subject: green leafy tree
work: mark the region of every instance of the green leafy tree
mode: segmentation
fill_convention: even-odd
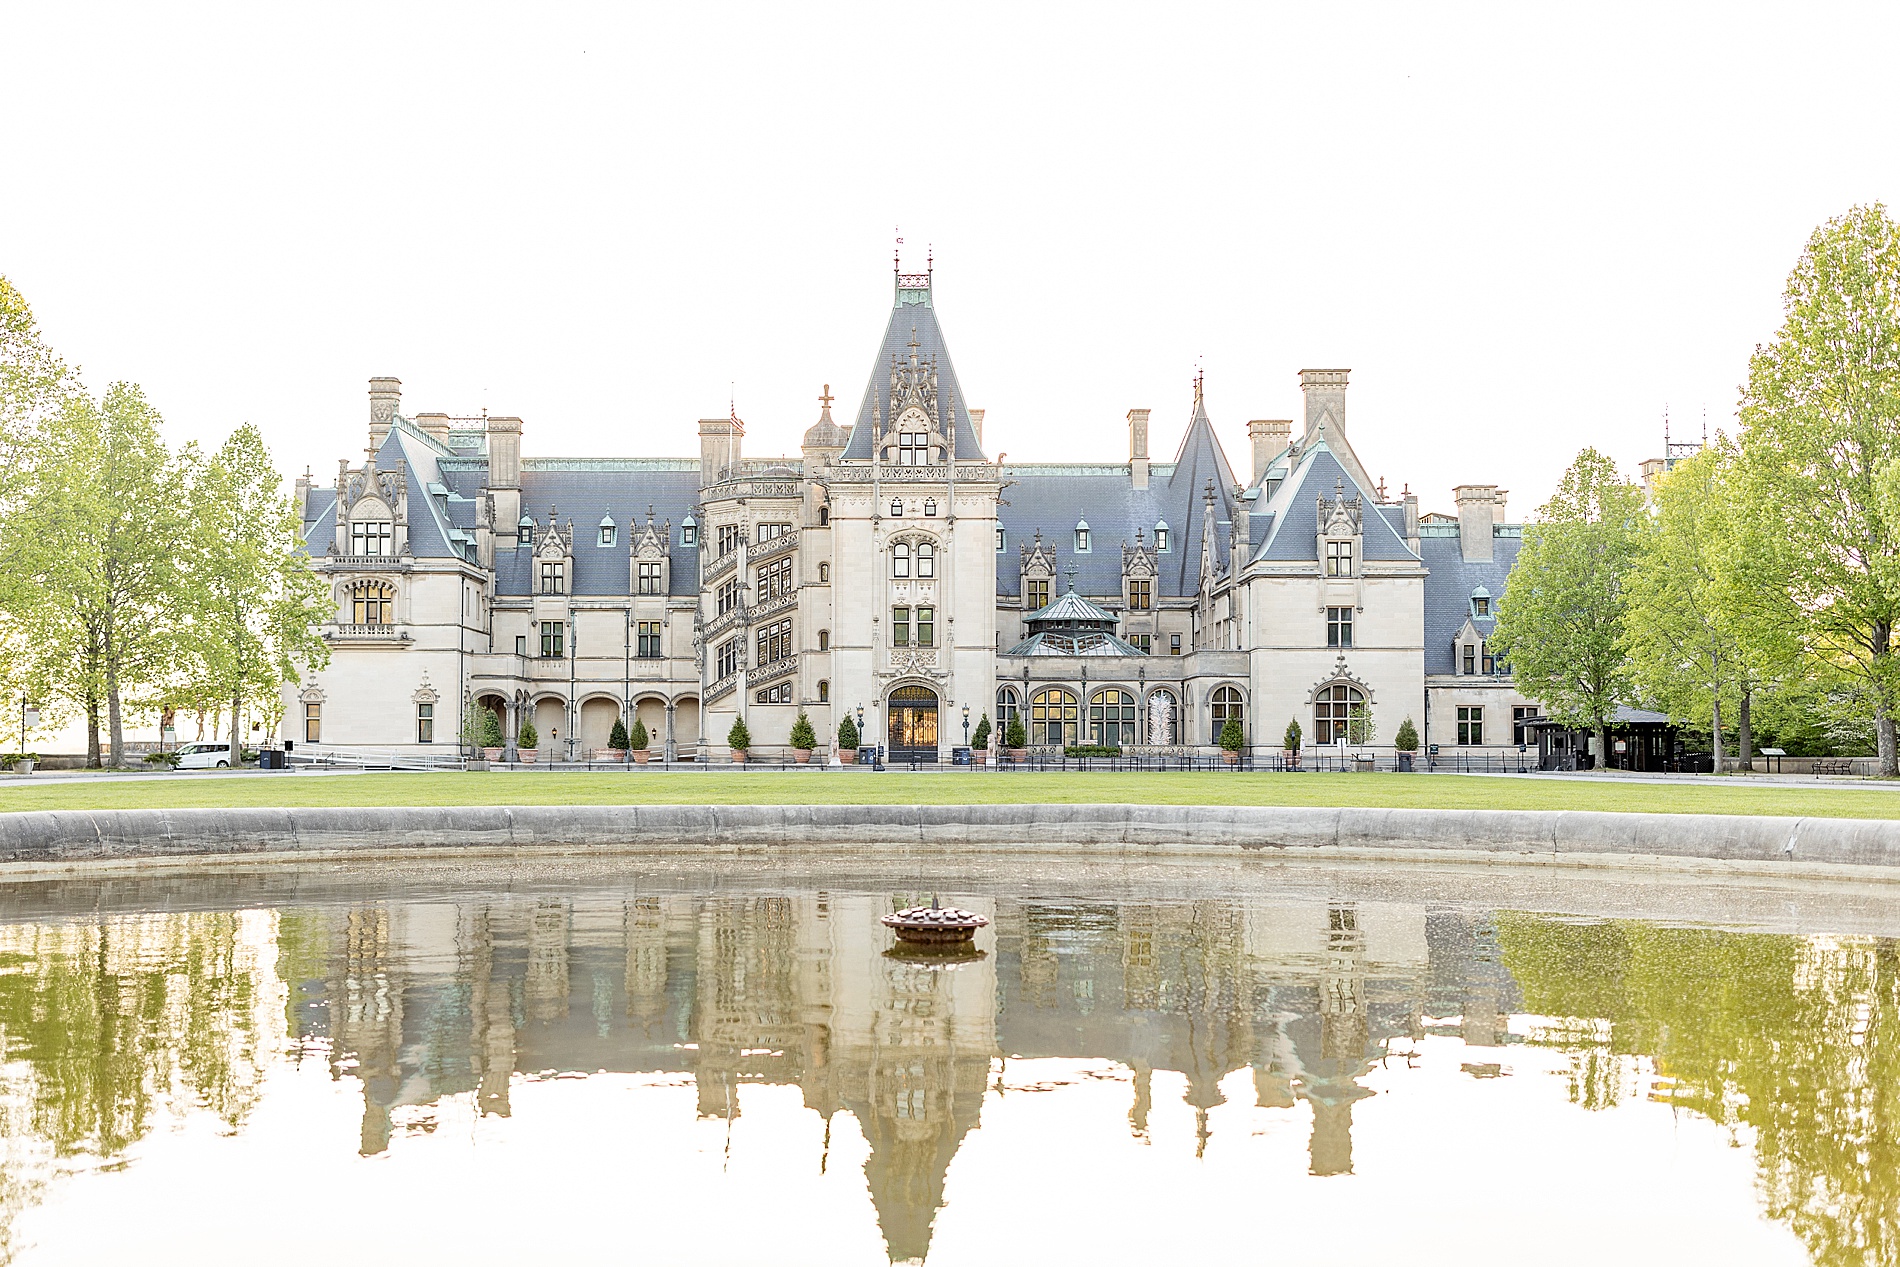
[[[1608,752],[1608,727],[1616,708],[1632,697],[1623,633],[1627,579],[1643,528],[1643,500],[1640,490],[1621,476],[1610,459],[1588,447],[1573,461],[1552,498],[1538,511],[1538,522],[1527,526],[1492,640],[1493,650],[1509,659],[1519,691],[1542,702],[1549,716],[1562,723],[1594,730],[1599,755]]]
[[[734,751],[743,752],[749,751],[752,743],[750,734],[743,717],[736,717],[728,732],[727,739],[728,747]]]
[[[488,749],[501,749],[504,745],[504,736],[501,719],[493,709],[483,709],[479,739],[479,746]]]
[[[981,717],[972,737],[972,747],[978,750],[988,749],[991,735],[991,726],[986,712]]]
[[[1349,744],[1360,745],[1373,743],[1376,732],[1376,725],[1369,705],[1362,702],[1351,705],[1347,720],[1347,740]]]
[[[790,744],[795,749],[814,749],[817,744],[814,730],[806,713],[802,709],[796,718],[790,733]]]
[[[609,747],[615,750],[626,750],[630,748],[629,736],[624,723],[624,719],[617,717],[616,721],[610,734]]]
[[[1411,718],[1407,716],[1401,723],[1395,735],[1395,748],[1402,752],[1416,752],[1419,746],[1419,739],[1417,731]]]
[[[301,537],[301,522],[257,429],[249,423],[240,426],[204,465],[192,487],[192,545],[189,572],[190,624],[180,631],[198,656],[199,673],[230,706],[230,749],[234,768],[240,749],[242,715],[247,701],[275,704],[284,684],[328,663],[329,651],[316,627],[335,616],[326,583],[309,568]]]
[[[635,751],[646,751],[650,744],[650,736],[642,721],[636,716],[633,730],[629,738],[628,746]]]
[[[1236,717],[1229,715],[1219,735],[1219,746],[1227,751],[1238,753],[1244,746],[1244,736],[1240,720]]]
[[[860,738],[858,729],[851,715],[847,713],[838,726],[838,741],[840,749],[855,750],[860,746]]]
[[[1288,725],[1283,735],[1283,746],[1288,751],[1298,751],[1302,745],[1303,734],[1301,726],[1297,718],[1289,719]]]
[[[1024,749],[1027,745],[1027,738],[1021,718],[1019,714],[1010,716],[1006,732],[1005,747],[1012,749]]]
[[[1900,227],[1877,205],[1858,207],[1814,230],[1784,290],[1784,321],[1772,342],[1755,350],[1741,402],[1741,447],[1746,507],[1761,540],[1773,546],[1784,590],[1772,619],[1798,638],[1808,672],[1822,683],[1864,699],[1872,714],[1881,773],[1900,774],[1895,732],[1900,677],[1891,646],[1900,609],[1900,499],[1879,494],[1881,477],[1900,457]]]
[[[529,750],[537,750],[539,741],[538,732],[531,721],[524,719],[519,727],[516,740],[518,749]]]

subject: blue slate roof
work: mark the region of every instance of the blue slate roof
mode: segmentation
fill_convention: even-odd
[[[1266,507],[1274,514],[1271,527],[1257,544],[1254,560],[1313,561],[1318,559],[1318,498],[1334,496],[1337,491],[1360,498],[1364,512],[1362,523],[1364,558],[1371,560],[1402,561],[1416,559],[1403,537],[1402,506],[1398,528],[1383,508],[1374,504],[1367,490],[1360,489],[1346,469],[1321,439],[1306,449],[1296,470],[1282,484]]]
[[[934,357],[938,368],[938,404],[950,403],[954,425],[956,454],[960,460],[984,457],[967,411],[968,399],[957,379],[946,342],[936,317],[929,287],[907,288],[900,286],[879,352],[873,366],[844,458],[868,461],[873,457],[874,429],[870,424],[875,400],[879,415],[887,425],[890,417],[890,370],[893,360],[906,360],[911,354],[913,337],[919,346],[914,350],[923,363]]]
[[[1503,594],[1523,541],[1517,535],[1493,537],[1494,558],[1489,562],[1466,562],[1462,556],[1461,540],[1456,531],[1428,528],[1421,536],[1420,554],[1429,570],[1424,593],[1424,671],[1429,674],[1455,673],[1452,641],[1470,614],[1471,593],[1480,587],[1488,591],[1495,614],[1497,601]],[[1474,626],[1487,636],[1495,629],[1495,617],[1473,619]]]

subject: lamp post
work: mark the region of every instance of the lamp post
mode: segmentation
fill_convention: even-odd
[[[29,697],[23,693],[21,699],[21,738],[20,751],[23,755],[27,750],[27,741],[29,728],[39,723],[39,714],[37,708],[29,703]]]
[[[969,730],[970,726],[969,715],[970,708],[967,702],[961,707],[961,716],[965,739],[965,747],[969,747]]]

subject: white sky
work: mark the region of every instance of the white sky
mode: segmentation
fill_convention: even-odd
[[[987,446],[1018,459],[1124,459],[1127,408],[1154,408],[1156,456],[1170,456],[1186,419],[1197,358],[1229,457],[1244,467],[1248,417],[1299,417],[1298,369],[1351,366],[1348,431],[1370,471],[1448,511],[1456,482],[1500,482],[1518,519],[1546,496],[1577,447],[1593,442],[1630,467],[1659,450],[1665,402],[1685,434],[1729,419],[1751,346],[1773,334],[1783,280],[1813,226],[1858,201],[1900,200],[1900,137],[1890,85],[1900,12],[1891,6],[1049,6],[629,6],[95,7],[0,0],[0,267],[34,304],[48,338],[98,386],[119,377],[143,383],[178,435],[214,441],[245,418],[262,425],[286,471],[361,456],[371,374],[401,376],[405,410],[520,414],[529,456],[693,454],[697,417],[724,414],[732,383],[753,455],[793,451],[826,381],[854,411],[888,313],[893,225],[902,225],[908,268],[935,244],[938,306],[970,404],[988,409]]]

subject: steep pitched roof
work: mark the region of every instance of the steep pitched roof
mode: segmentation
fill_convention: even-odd
[[[1417,559],[1383,508],[1374,504],[1367,490],[1360,486],[1322,438],[1305,447],[1298,468],[1287,477],[1261,512],[1273,514],[1268,532],[1253,553],[1253,560],[1308,561],[1318,560],[1318,498],[1333,496],[1337,490],[1361,498],[1364,557],[1373,560],[1402,561]]]
[[[914,351],[920,362],[937,362],[939,403],[949,401],[954,426],[956,454],[960,460],[984,457],[967,411],[967,397],[959,384],[934,308],[928,276],[900,275],[893,309],[854,425],[850,430],[850,443],[843,456],[847,459],[870,461],[875,439],[872,422],[874,401],[878,417],[888,422],[890,415],[890,367],[894,360],[906,363]]]
[[[1463,557],[1461,539],[1455,526],[1451,531],[1427,526],[1421,534],[1420,553],[1429,570],[1424,589],[1424,671],[1429,674],[1448,674],[1456,671],[1452,642],[1470,614],[1472,592],[1481,587],[1487,591],[1494,614],[1522,544],[1520,535],[1494,536],[1492,561],[1467,562]],[[1485,618],[1471,618],[1476,629],[1488,636],[1495,628],[1495,615]]]

